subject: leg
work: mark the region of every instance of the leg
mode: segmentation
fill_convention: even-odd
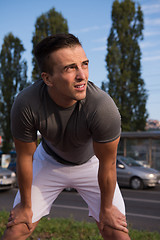
[[[33,222],[33,227],[32,231],[29,231],[27,226],[25,225],[27,224],[23,224],[15,225],[13,227],[7,228],[1,240],[24,240],[28,238],[33,232],[37,225],[39,221],[38,221],[34,223]]]
[[[31,193],[32,209],[33,213],[32,222],[36,222],[44,216],[48,215],[50,211],[52,204],[59,194],[65,187],[63,181],[61,170],[61,165],[56,162],[51,163],[51,161],[48,161],[49,156],[44,151],[41,145],[39,145],[34,155],[33,168],[33,179]],[[20,192],[18,191],[17,195],[16,195],[13,207],[15,207],[21,200]],[[64,182],[66,182],[65,179]]]
[[[74,180],[74,186],[88,205],[89,209],[89,215],[93,217],[96,221],[99,229],[100,230],[99,224],[100,202],[101,197],[100,196],[100,192],[97,175],[98,175],[98,171],[99,163],[98,159],[94,156],[94,157],[90,159],[87,163],[81,166],[81,169],[77,169],[77,172],[76,169],[77,167],[74,168],[76,177]],[[116,230],[108,226],[105,226],[104,230],[100,232],[105,240],[130,240],[129,235],[121,231]],[[125,207],[123,199],[119,188],[117,183],[114,195],[112,204],[117,207],[121,213],[125,215]]]
[[[34,224],[34,228],[35,228],[41,218],[46,215],[49,214],[53,201],[57,198],[58,194],[63,190],[64,186],[63,187],[63,182],[61,181],[63,173],[61,173],[59,165],[55,163],[52,164],[46,160],[48,156],[41,147],[42,146],[39,146],[35,153],[34,157],[33,166],[33,180],[31,196],[32,204],[32,208],[33,214],[32,221]],[[5,240],[23,240],[25,239],[32,234],[33,231],[29,232],[27,226],[24,224],[17,224],[19,225],[14,225],[14,226],[7,229],[6,230],[2,239]],[[14,204],[14,208],[19,202],[20,204],[21,198],[20,193],[18,192],[15,199]],[[63,181],[66,182],[66,179]]]

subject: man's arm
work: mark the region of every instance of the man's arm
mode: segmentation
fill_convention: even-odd
[[[15,144],[17,156],[17,165],[18,181],[21,197],[21,203],[16,206],[11,212],[10,218],[7,227],[10,227],[16,224],[22,223],[26,223],[29,229],[33,228],[32,227],[32,220],[31,199],[31,190],[33,173],[32,170],[33,155],[36,149],[36,142],[27,143],[14,139],[15,140]]]
[[[115,141],[107,143],[99,143],[95,142],[93,143],[94,149],[96,155],[99,160],[99,165],[98,178],[101,194],[101,199],[100,220],[100,227],[102,231],[104,227],[106,224],[112,228],[123,231],[127,233],[128,231],[125,216],[114,206],[112,204],[116,183],[117,178],[116,173],[116,163],[117,149],[119,141],[119,138],[115,140]]]

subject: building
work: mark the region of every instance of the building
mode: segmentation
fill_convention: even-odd
[[[125,156],[129,156],[143,163],[143,164],[154,168],[160,170],[160,131],[146,131],[142,132],[122,132],[121,137],[121,138],[118,149],[118,154],[121,155]]]
[[[153,130],[160,130],[160,121],[151,119],[149,119],[146,124],[146,130],[150,130],[148,131]]]

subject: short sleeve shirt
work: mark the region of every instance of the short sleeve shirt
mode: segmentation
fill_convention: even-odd
[[[48,93],[47,87],[44,82],[40,80],[23,90],[17,97],[13,105],[11,113],[11,127],[13,136],[17,139],[26,142],[32,142],[36,140],[38,130],[41,134],[44,142],[59,156],[65,160],[75,164],[82,164],[89,160],[94,154],[93,146],[93,141],[105,143],[113,141],[120,136],[121,128],[121,120],[119,112],[112,98],[105,92],[100,89],[91,82],[88,82],[86,98],[80,101],[68,108],[63,108],[57,105],[50,97]]]

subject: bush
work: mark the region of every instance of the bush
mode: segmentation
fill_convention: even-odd
[[[61,218],[55,219],[50,219],[46,217],[42,218],[37,227],[30,238],[27,239],[30,240],[102,240],[102,238],[99,233],[98,229],[95,223],[91,223],[83,221],[81,222],[76,221],[72,218],[68,219]],[[132,240],[159,240],[160,238],[160,234],[156,232],[151,232],[141,231],[130,229],[130,236]],[[7,220],[8,222],[9,213],[3,211],[1,212],[0,213],[0,237],[2,237],[4,231],[6,226]]]

